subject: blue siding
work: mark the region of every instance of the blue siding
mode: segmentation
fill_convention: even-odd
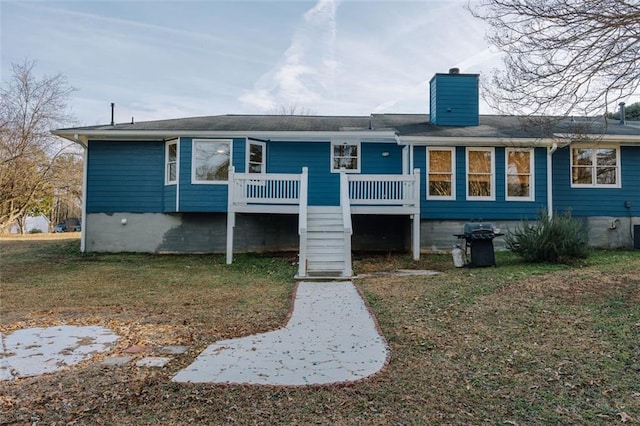
[[[402,147],[396,144],[386,143],[367,143],[363,142],[361,146],[362,156],[361,170],[362,174],[402,174]],[[383,156],[384,152],[388,153],[388,156]]]
[[[425,147],[415,147],[414,156],[414,167],[421,168],[421,218],[425,219],[454,220],[470,220],[474,219],[493,220],[507,220],[534,219],[541,208],[546,207],[547,200],[546,193],[546,154],[544,148],[535,149],[534,157],[535,177],[535,201],[505,201],[505,149],[501,147],[495,147],[496,174],[495,179],[495,189],[496,197],[495,201],[466,201],[466,152],[465,147],[456,147],[456,200],[426,200],[426,181],[427,175]]]
[[[571,210],[572,214],[577,217],[584,216],[640,216],[640,147],[620,147],[621,175],[622,188],[571,188],[570,147],[559,149],[553,156],[553,176],[554,180],[553,187],[554,210],[559,211]],[[632,201],[632,209],[625,208],[625,201]]]
[[[227,208],[228,184],[192,184],[191,179],[192,167],[191,163],[192,157],[192,138],[181,138],[180,143],[180,212],[226,212]],[[232,162],[238,172],[244,172],[245,166],[245,159],[244,155],[246,142],[244,138],[237,138],[233,140]]]
[[[88,168],[86,201],[88,213],[139,212],[163,212],[164,183],[164,145],[163,141],[153,142],[134,142],[90,141],[88,151]]]
[[[166,185],[164,188],[164,212],[176,212],[176,185],[175,184],[171,185]]]
[[[430,80],[430,121],[434,124],[444,126],[477,126],[479,123],[479,92],[478,75],[474,74],[437,74]]]
[[[339,205],[339,173],[331,173],[331,143],[327,142],[269,142],[267,148],[267,172],[272,173],[300,173],[303,167],[309,167],[309,205]],[[402,174],[402,148],[394,143],[373,143],[361,142],[361,174]],[[388,152],[389,156],[383,157],[382,152]]]

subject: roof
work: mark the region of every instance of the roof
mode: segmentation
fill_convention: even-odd
[[[71,139],[79,137],[90,138],[120,138],[142,136],[150,137],[205,136],[243,136],[255,136],[274,137],[290,135],[294,137],[326,137],[351,134],[361,137],[397,137],[405,142],[412,140],[417,143],[421,140],[447,138],[533,139],[551,138],[560,134],[569,135],[602,135],[640,143],[640,126],[622,125],[616,120],[562,117],[480,115],[479,125],[466,127],[438,126],[431,123],[428,114],[373,114],[369,116],[262,115],[223,115],[183,118],[111,125],[101,125],[54,130],[54,134]]]

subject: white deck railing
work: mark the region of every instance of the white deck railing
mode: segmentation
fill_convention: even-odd
[[[302,174],[277,174],[233,173],[233,177],[233,192],[233,204],[299,204],[301,192],[301,178]]]
[[[418,204],[420,200],[419,193],[419,185],[420,173],[417,168],[412,175],[348,175],[348,192],[351,205],[373,205],[396,206],[414,206]]]

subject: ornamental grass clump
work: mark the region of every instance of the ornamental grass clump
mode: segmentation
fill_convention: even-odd
[[[573,264],[579,259],[587,258],[589,252],[587,231],[580,221],[573,218],[569,212],[549,218],[548,211],[544,210],[539,213],[537,223],[531,224],[525,221],[514,230],[508,232],[505,237],[506,247],[522,257],[525,261],[535,263],[543,262]]]

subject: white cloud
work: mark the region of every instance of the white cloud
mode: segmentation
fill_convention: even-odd
[[[294,32],[290,45],[283,55],[282,59],[275,67],[260,78],[252,89],[243,91],[238,100],[250,108],[255,108],[262,112],[268,112],[280,106],[290,106],[294,105],[304,108],[308,108],[330,97],[334,89],[334,79],[338,64],[335,58],[336,24],[336,12],[339,3],[335,0],[320,0],[303,15],[302,22]]]

